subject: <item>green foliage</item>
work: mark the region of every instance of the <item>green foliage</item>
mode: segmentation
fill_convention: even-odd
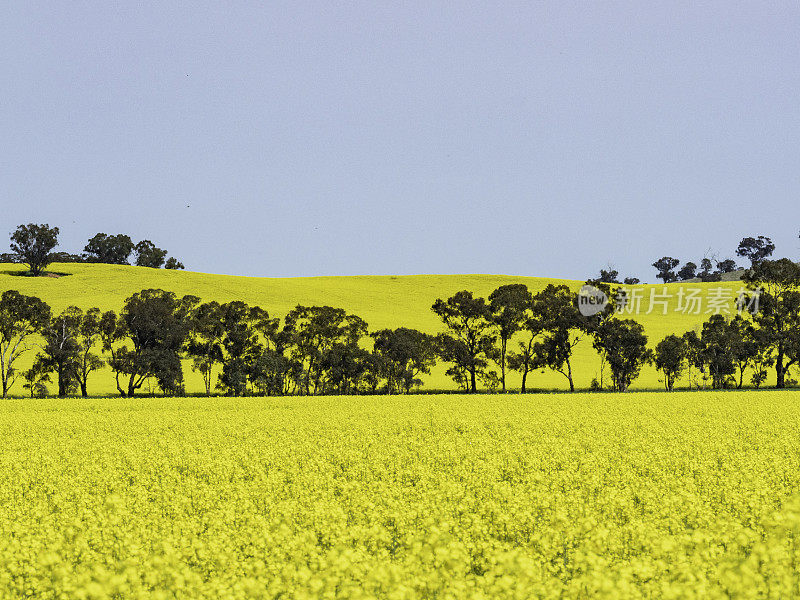
[[[28,296],[12,290],[6,290],[0,297],[0,381],[2,385],[2,397],[6,398],[16,379],[17,371],[15,366],[20,357],[28,350],[28,343],[35,334],[41,331],[47,326],[50,316],[50,307],[37,297]]]
[[[759,263],[769,258],[775,250],[775,245],[770,238],[763,236],[758,236],[757,238],[749,237],[744,238],[740,243],[736,252],[737,256],[745,257],[751,261],[751,266],[755,267]]]
[[[223,339],[225,335],[225,330],[222,318],[222,309],[219,303],[214,301],[198,305],[191,313],[191,325],[185,349],[193,361],[192,368],[202,374],[206,395],[210,395],[213,382],[214,366],[224,361],[223,346]]]
[[[759,310],[752,318],[758,330],[760,343],[771,349],[776,370],[777,388],[785,387],[789,369],[794,365],[800,363],[800,265],[786,258],[773,261],[761,260],[745,273],[743,280],[754,293],[759,292]]]
[[[58,396],[62,398],[77,389],[81,355],[81,347],[78,341],[78,335],[83,319],[83,312],[76,307],[70,307],[50,320],[41,332],[44,342],[42,346],[42,358],[45,366],[56,374],[58,387]]]
[[[667,391],[673,391],[676,379],[682,374],[685,367],[689,351],[686,339],[677,335],[671,334],[659,342],[656,346],[654,354],[654,363],[657,369],[663,373],[665,387]]]
[[[718,389],[725,387],[728,377],[733,375],[736,370],[732,349],[734,345],[739,342],[738,331],[728,325],[726,318],[722,315],[712,315],[708,321],[704,324],[700,338],[702,346],[700,351],[705,363],[708,367],[711,375],[713,388]]]
[[[101,342],[101,314],[99,308],[93,307],[82,313],[76,335],[76,339],[78,346],[78,355],[77,378],[83,398],[88,396],[88,378],[91,373],[102,368],[106,364],[94,350]],[[81,310],[73,307],[74,310]]]
[[[619,270],[608,268],[610,269],[601,269],[599,277],[597,280],[599,282],[609,284],[619,284]]]
[[[134,252],[136,257],[135,264],[139,266],[151,268],[160,268],[164,265],[167,251],[157,247],[149,240],[142,240],[135,245]]]
[[[148,378],[152,377],[156,379],[160,388],[166,393],[181,393],[183,386],[183,374],[179,355],[191,329],[190,313],[198,301],[197,297],[187,296],[179,299],[171,292],[149,289],[132,295],[127,300],[118,318],[112,313],[104,314],[101,323],[104,339],[104,347],[112,354],[109,363],[117,378],[117,389],[122,396],[134,396]],[[124,387],[119,380],[123,376],[129,379]],[[122,340],[126,345],[115,345]]]
[[[11,250],[18,256],[20,260],[28,265],[31,275],[38,276],[53,260],[52,251],[58,244],[59,227],[51,227],[47,224],[35,224],[31,223],[26,225],[19,225],[11,235]]]
[[[657,270],[657,277],[665,283],[676,281],[679,278],[673,270],[680,264],[680,260],[669,256],[666,256],[659,259],[651,265]]]
[[[428,374],[436,362],[436,342],[434,337],[414,329],[406,328],[380,330],[371,334],[374,341],[374,353],[383,360],[378,364],[378,372],[387,379],[387,392],[391,394],[398,390],[402,390],[408,393],[413,386],[422,384],[418,376],[422,374]]]
[[[496,329],[498,339],[500,344],[496,354],[500,360],[496,360],[501,368],[500,383],[504,393],[506,390],[506,366],[508,352],[507,347],[509,342],[518,331],[522,330],[529,316],[532,308],[533,298],[532,294],[524,284],[508,284],[498,288],[489,295],[489,302],[490,320]]]
[[[647,347],[647,337],[644,332],[642,325],[631,319],[608,318],[592,330],[595,348],[602,353],[611,370],[613,384],[616,390],[622,392],[627,391],[633,380],[638,376],[642,366],[652,360],[652,353]]]
[[[718,272],[722,274],[734,272],[737,268],[736,262],[732,259],[725,259],[717,262],[717,268]]]
[[[164,269],[175,270],[182,270],[185,268],[183,263],[179,261],[173,257],[169,257],[164,265]]]
[[[565,285],[556,286],[551,284],[536,295],[533,306],[533,312],[538,321],[535,327],[540,327],[544,334],[543,341],[534,343],[533,350],[535,365],[549,368],[563,375],[567,379],[571,393],[575,390],[572,366],[572,355],[575,347],[580,341],[589,323],[579,312],[576,301],[576,295]]]
[[[687,280],[695,278],[697,273],[697,265],[690,261],[685,264],[677,273],[677,278],[681,280]]]
[[[282,335],[284,342],[289,348],[291,358],[297,363],[302,374],[299,384],[305,394],[320,394],[329,393],[345,384],[356,384],[352,363],[349,372],[343,362],[348,361],[359,361],[356,357],[359,341],[368,333],[368,324],[357,315],[347,314],[345,310],[328,306],[305,306],[299,305],[287,314]]]
[[[239,396],[247,394],[248,374],[248,358],[260,354],[262,347],[259,340],[257,327],[259,323],[269,321],[267,313],[258,307],[252,307],[241,301],[233,301],[219,306],[217,314],[209,318],[219,320],[219,343],[221,347],[222,371],[219,378],[218,388],[231,395]]]
[[[432,307],[433,312],[441,319],[449,333],[440,336],[440,357],[445,361],[454,364],[447,372],[458,384],[472,392],[476,392],[478,379],[484,376],[487,365],[487,359],[493,355],[495,338],[492,334],[492,313],[484,298],[474,296],[472,291],[462,290],[445,300],[437,299]]]
[[[50,382],[50,367],[44,361],[42,356],[38,356],[34,361],[32,366],[24,371],[22,375],[25,382],[22,387],[30,392],[30,398],[45,397],[48,393],[48,389],[46,384]]]
[[[128,264],[128,259],[134,248],[134,243],[128,235],[124,234],[109,235],[104,233],[98,233],[90,239],[84,249],[87,261],[92,262],[110,264]]]

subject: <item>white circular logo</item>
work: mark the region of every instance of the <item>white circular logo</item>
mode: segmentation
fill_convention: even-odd
[[[578,293],[578,308],[582,315],[589,317],[597,314],[603,311],[608,304],[608,297],[602,290],[590,285],[583,285]]]

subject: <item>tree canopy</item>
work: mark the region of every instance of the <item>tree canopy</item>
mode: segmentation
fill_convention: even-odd
[[[51,227],[47,224],[35,224],[31,223],[26,225],[19,225],[11,235],[11,250],[18,256],[20,260],[28,265],[32,276],[38,276],[53,260],[52,251],[58,244],[59,227]]]

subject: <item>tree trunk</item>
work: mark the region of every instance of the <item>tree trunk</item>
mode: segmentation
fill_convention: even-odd
[[[776,387],[779,389],[785,388],[785,378],[784,357],[784,350],[780,346],[776,360],[776,367],[777,383]]]
[[[65,369],[63,365],[59,365],[58,370],[58,394],[59,398],[63,398],[66,396],[67,388],[66,374]]]
[[[87,383],[86,378],[85,378],[81,380],[80,384],[82,397],[84,398],[88,397],[87,388]]]
[[[506,358],[507,340],[503,339],[501,342],[501,370],[502,392],[505,393],[506,391]]]
[[[600,377],[599,386],[601,391],[603,390],[604,386],[604,379],[605,359],[605,355],[601,353],[600,358]]]
[[[528,367],[525,364],[522,375],[521,388],[521,393],[526,393],[526,379],[528,371]]]
[[[477,391],[476,382],[476,372],[475,368],[471,368],[473,369],[470,369],[470,378],[471,392],[474,393]]]
[[[121,397],[125,397],[125,392],[122,387],[120,383],[119,371],[115,371],[115,377],[116,385]]]
[[[566,362],[568,370],[567,378],[568,378],[570,388],[570,392],[574,392],[575,388],[574,389],[574,384],[572,376],[571,364],[569,360],[567,358]]]
[[[210,398],[210,392],[212,376],[212,367],[206,370],[204,378],[204,382],[206,391],[206,396]]]

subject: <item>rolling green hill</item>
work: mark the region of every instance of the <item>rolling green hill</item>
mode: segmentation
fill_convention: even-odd
[[[64,275],[34,278],[19,276],[26,270],[23,265],[3,264],[0,268],[0,291],[11,289],[42,298],[57,312],[72,304],[84,309],[95,306],[103,310],[120,309],[126,296],[145,288],[157,288],[219,301],[241,300],[267,309],[272,316],[283,316],[296,304],[327,305],[343,308],[364,318],[372,330],[388,327],[408,326],[432,333],[442,331],[442,326],[430,308],[436,298],[449,296],[463,288],[485,297],[498,286],[511,283],[524,283],[534,292],[550,283],[567,285],[576,290],[583,284],[579,281],[515,276],[487,275],[342,276],[330,277],[262,278],[218,275],[127,266],[91,264],[54,264],[49,267],[50,272]],[[742,287],[740,281],[716,283],[685,283],[633,286],[642,295],[641,314],[633,316],[644,325],[652,346],[666,335],[699,328],[710,315],[706,313],[709,296],[722,295],[732,312],[736,291]],[[594,377],[599,377],[600,362],[589,340],[584,340],[577,346],[573,368],[576,386],[586,389]],[[564,389],[566,381],[560,374],[548,371],[533,373],[528,385],[541,389]],[[699,314],[685,314],[677,309],[680,288],[695,291],[704,302]],[[90,394],[113,394],[115,390],[111,373],[106,369],[90,380]],[[455,389],[452,381],[444,375],[445,366],[440,366],[425,382],[426,388]],[[636,388],[660,388],[661,384],[656,370],[648,366],[635,384]],[[651,314],[646,314],[651,293],[662,294],[665,290],[673,296],[668,299],[667,314],[663,314],[663,305],[657,304]],[[186,365],[187,391],[201,390],[200,378]],[[512,373],[509,379],[509,387],[519,387],[519,377]],[[16,396],[24,392],[19,381],[12,391]],[[679,384],[687,385],[685,377]]]

